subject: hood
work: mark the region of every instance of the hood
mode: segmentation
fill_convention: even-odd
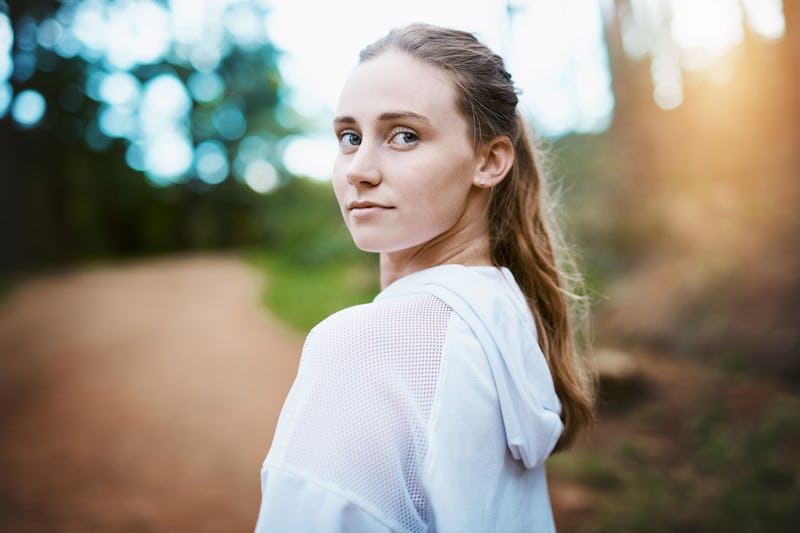
[[[414,273],[398,280],[386,288],[377,299],[405,293],[429,293],[444,301],[470,326],[486,353],[497,390],[508,447],[512,456],[530,469],[540,466],[552,451],[564,427],[560,417],[561,407],[546,360],[538,344],[535,324],[521,291],[508,268],[484,267],[467,267],[459,265],[443,265]]]

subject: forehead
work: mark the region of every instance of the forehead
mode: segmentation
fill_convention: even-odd
[[[439,67],[427,63],[401,51],[390,50],[359,64],[352,72],[341,93],[336,114],[352,116],[359,120],[369,119],[388,111],[408,111],[423,115],[432,120],[461,117],[456,104],[456,89],[451,75]]]

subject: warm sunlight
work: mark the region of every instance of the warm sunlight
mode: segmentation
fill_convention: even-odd
[[[742,10],[737,0],[708,0],[701,2],[690,0],[671,0],[672,17],[670,30],[676,44],[681,50],[682,65],[689,70],[698,70],[709,66],[741,41],[743,37]]]
[[[683,102],[683,71],[700,71],[714,68],[736,47],[744,40],[745,30],[764,40],[775,40],[781,38],[786,28],[781,0],[704,0],[700,2],[692,0],[631,0],[629,12],[624,5],[620,10],[624,47],[631,57],[650,55],[654,102],[663,109],[674,109]]]

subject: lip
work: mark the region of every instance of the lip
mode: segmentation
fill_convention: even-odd
[[[390,207],[385,205],[374,202],[368,201],[352,201],[347,204],[347,210],[361,209],[376,208],[389,209]]]
[[[369,201],[353,201],[347,204],[347,209],[351,217],[358,219],[366,219],[374,217],[383,213],[393,208],[393,207]]]

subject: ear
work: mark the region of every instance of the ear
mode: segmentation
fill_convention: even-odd
[[[508,173],[512,166],[514,161],[514,149],[511,140],[506,136],[498,136],[479,148],[479,154],[478,165],[473,180],[473,185],[482,188],[490,188],[500,183]]]

